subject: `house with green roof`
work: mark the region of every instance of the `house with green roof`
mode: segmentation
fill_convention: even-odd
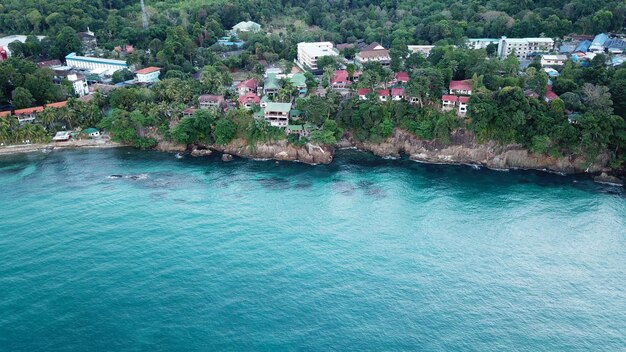
[[[281,87],[280,81],[279,80],[276,75],[277,74],[270,73],[272,74],[268,74],[264,81],[264,85],[263,90],[264,94],[268,95],[273,96],[277,94]]]
[[[291,111],[292,103],[285,103],[267,102],[264,110],[264,114],[265,120],[269,122],[271,126],[285,128],[288,126],[289,116],[289,112]]]
[[[298,89],[299,94],[304,95],[307,93],[306,76],[302,73],[294,73],[289,79],[293,86]]]
[[[90,137],[98,137],[101,135],[99,130],[95,128],[87,128],[82,131],[82,132]]]
[[[245,32],[258,33],[261,29],[261,25],[255,22],[251,21],[242,21],[233,26],[232,31],[236,33],[237,32]]]

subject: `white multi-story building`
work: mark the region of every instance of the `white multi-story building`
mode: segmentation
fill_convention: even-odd
[[[137,78],[137,82],[140,83],[154,83],[159,82],[159,80],[160,72],[161,68],[153,66],[136,71],[136,73],[135,71]]]
[[[566,55],[542,55],[541,58],[541,66],[544,67],[562,66],[563,65],[568,61],[568,56]]]
[[[499,40],[494,38],[470,38],[468,39],[467,40],[467,44],[468,48],[476,50],[481,49],[486,49],[488,45],[493,44],[497,46],[499,42]]]
[[[265,120],[269,122],[271,126],[285,128],[287,127],[289,119],[289,113],[291,109],[291,103],[283,103],[267,102],[264,108],[264,116]]]
[[[338,56],[338,52],[334,48],[332,43],[328,42],[302,42],[297,44],[297,62],[302,69],[313,71],[319,71],[317,64],[318,59],[325,56]]]
[[[552,51],[554,48],[554,40],[550,38],[512,38],[502,37],[498,43],[498,57],[505,58],[515,52],[515,56],[519,59],[526,59],[530,54],[537,53],[546,53]]]
[[[87,82],[84,76],[76,74],[69,74],[67,77],[68,81],[72,83],[74,90],[75,94],[81,97],[85,96],[85,95],[89,94],[89,90]]]
[[[103,69],[107,71],[111,74],[116,71],[124,69],[129,69],[126,61],[100,58],[95,57],[77,56],[76,53],[70,53],[65,57],[67,65],[76,68],[86,69],[90,70],[99,69]]]

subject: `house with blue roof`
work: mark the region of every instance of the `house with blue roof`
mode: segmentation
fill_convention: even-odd
[[[605,42],[609,39],[608,35],[604,33],[602,33],[595,36],[588,51],[593,52],[603,52],[604,50],[604,46]]]

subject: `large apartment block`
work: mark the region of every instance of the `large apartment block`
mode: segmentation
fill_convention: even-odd
[[[498,43],[498,57],[502,58],[506,58],[514,52],[516,57],[519,59],[527,59],[531,54],[538,53],[548,53],[554,49],[554,40],[550,38],[512,38],[502,37]]]
[[[297,62],[301,68],[315,72],[321,72],[317,65],[318,59],[325,56],[338,56],[338,52],[334,48],[332,43],[328,42],[302,42],[297,44]]]

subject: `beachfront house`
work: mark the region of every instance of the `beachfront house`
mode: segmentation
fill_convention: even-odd
[[[267,102],[264,109],[264,116],[265,120],[269,122],[271,126],[283,128],[287,127],[289,120],[289,113],[291,109],[292,103],[285,103]]]

